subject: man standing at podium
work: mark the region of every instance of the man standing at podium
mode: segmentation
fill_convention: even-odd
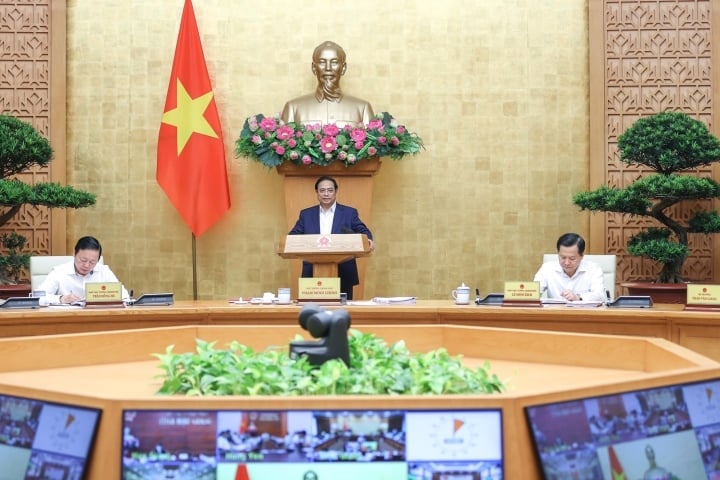
[[[368,238],[371,250],[375,249],[371,232],[359,217],[357,209],[337,203],[336,199],[338,188],[338,184],[334,178],[327,176],[322,176],[314,183],[319,205],[303,209],[300,213],[296,223],[289,233],[293,235],[298,234],[349,234],[354,233],[365,234]],[[346,293],[349,300],[353,298],[353,286],[359,284],[359,278],[356,260],[352,259],[338,265],[338,275],[340,279],[341,292]],[[312,264],[303,261],[302,277],[313,277]]]

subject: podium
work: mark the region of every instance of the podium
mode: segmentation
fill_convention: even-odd
[[[365,234],[308,234],[304,235],[288,235],[280,241],[277,252],[280,257],[287,259],[299,259],[313,264],[313,277],[338,277],[338,264],[353,258],[367,256],[371,253],[369,241]]]

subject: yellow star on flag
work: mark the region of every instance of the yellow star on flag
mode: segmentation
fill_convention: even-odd
[[[177,127],[177,155],[179,156],[193,133],[205,135],[214,138],[218,138],[218,135],[204,116],[206,110],[213,98],[213,94],[212,90],[205,94],[195,98],[191,98],[181,81],[177,78],[177,85],[176,108],[165,112],[162,118],[162,122]]]

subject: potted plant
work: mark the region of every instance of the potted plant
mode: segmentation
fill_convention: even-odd
[[[53,152],[49,142],[31,125],[12,116],[0,114],[0,206],[6,208],[0,215],[0,227],[6,225],[19,211],[23,205],[43,206],[53,208],[81,208],[95,204],[95,198],[93,194],[51,182],[42,182],[29,185],[14,176],[27,171],[34,167],[42,167],[47,165],[53,157]],[[13,284],[19,281],[21,270],[29,268],[29,255],[21,253],[27,240],[21,235],[13,232],[3,235],[0,239],[4,252],[0,257],[0,284]]]
[[[678,203],[720,198],[720,184],[709,178],[698,177],[687,172],[695,168],[720,161],[720,140],[712,134],[704,123],[682,112],[662,112],[638,120],[617,138],[621,162],[631,165],[639,165],[650,169],[654,172],[643,176],[624,187],[602,186],[592,191],[576,193],[572,201],[583,210],[619,213],[652,218],[662,226],[648,227],[629,239],[627,247],[628,253],[648,258],[662,264],[662,269],[653,283],[660,284],[685,284],[681,274],[683,265],[689,255],[688,239],[690,234],[708,234],[720,232],[720,217],[717,212],[698,209],[686,220],[675,218],[673,209]]]
[[[216,349],[213,343],[196,338],[196,352],[175,353],[171,344],[163,354],[153,354],[160,362],[162,384],[158,394],[202,396],[243,395],[280,395],[284,396],[315,395],[361,395],[384,394],[393,395],[490,394],[506,392],[507,386],[494,374],[490,373],[488,363],[474,369],[463,365],[461,356],[452,356],[443,348],[425,353],[411,353],[402,341],[391,346],[374,334],[350,330],[348,340],[350,366],[346,365],[341,359],[328,360],[317,368],[309,364],[306,357],[292,358],[286,349],[274,347],[258,352],[234,341],[225,349]]]

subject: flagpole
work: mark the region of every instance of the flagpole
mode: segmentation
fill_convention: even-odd
[[[192,266],[193,288],[193,300],[198,300],[197,283],[197,268],[196,245],[196,236],[192,233]]]
[[[189,228],[192,234],[193,301],[198,299],[196,239],[215,223],[230,207],[230,197],[222,129],[191,0],[185,0],[162,118],[158,135],[156,178],[158,183]]]

